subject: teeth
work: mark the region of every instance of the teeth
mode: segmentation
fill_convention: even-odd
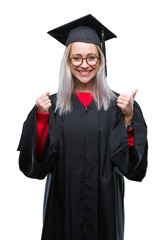
[[[90,74],[91,70],[79,70],[80,75],[84,76],[88,76]]]
[[[91,72],[89,71],[78,71],[81,73],[86,73],[84,74]]]

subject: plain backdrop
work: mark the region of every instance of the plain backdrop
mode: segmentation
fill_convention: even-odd
[[[7,240],[13,239],[22,240],[40,240],[42,225],[42,211],[45,180],[34,180],[26,178],[19,170],[17,148],[23,124],[29,112],[34,105],[36,98],[47,91],[54,93],[58,90],[58,79],[60,63],[65,47],[47,34],[49,30],[88,14],[92,14],[113,32],[117,35],[116,39],[111,40],[106,43],[108,74],[108,81],[111,88],[117,92],[131,94],[135,87],[139,89],[135,99],[141,107],[148,126],[149,154],[148,158],[149,164],[146,178],[140,183],[125,180],[125,240],[146,240],[165,239],[164,225],[165,207],[165,174],[164,138],[165,134],[164,123],[165,116],[164,112],[165,48],[165,30],[164,26],[165,18],[163,0],[139,0],[89,1],[85,0],[79,1],[27,0],[7,0],[0,3],[0,79],[1,83],[0,100],[1,115],[0,120],[0,159],[1,163],[0,180],[0,239]]]

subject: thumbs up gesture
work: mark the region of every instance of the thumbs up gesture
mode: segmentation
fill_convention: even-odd
[[[117,100],[117,106],[122,110],[124,117],[125,124],[126,126],[130,124],[131,122],[132,124],[133,118],[133,102],[136,94],[138,90],[139,89],[135,89],[132,93],[131,96],[124,94],[120,94]]]
[[[42,113],[47,113],[52,104],[51,105],[51,101],[49,97],[50,96],[50,92],[46,92],[46,93],[42,95],[38,98],[37,97],[36,104],[37,102],[38,111]]]

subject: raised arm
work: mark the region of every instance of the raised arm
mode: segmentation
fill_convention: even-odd
[[[19,145],[17,150],[20,151],[19,160],[19,166],[21,171],[28,177],[42,179],[50,172],[51,172],[54,164],[57,150],[57,140],[56,131],[55,118],[54,114],[53,109],[50,108],[49,119],[49,123],[48,136],[46,141],[46,145],[44,151],[42,161],[39,161],[38,157],[36,160],[37,138],[38,129],[37,126],[37,105],[35,105],[33,109],[32,109],[23,125],[22,133]],[[48,106],[49,104],[49,108],[52,105],[49,100]]]

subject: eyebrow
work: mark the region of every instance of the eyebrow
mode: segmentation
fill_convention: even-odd
[[[97,54],[95,53],[89,53],[85,56],[96,55],[97,57]],[[80,54],[74,54],[71,56],[83,56]]]

